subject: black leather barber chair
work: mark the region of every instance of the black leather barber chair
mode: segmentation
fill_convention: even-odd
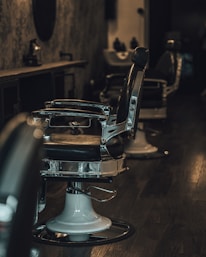
[[[56,217],[49,220],[44,224],[37,224],[34,230],[34,239],[45,243],[58,245],[99,244],[115,241],[125,238],[131,234],[133,226],[125,222],[111,219],[96,213],[92,205],[92,200],[96,200],[102,202],[112,199],[116,194],[116,190],[110,190],[91,185],[85,186],[92,183],[111,183],[113,178],[127,169],[125,161],[124,146],[124,137],[134,137],[140,104],[140,94],[146,66],[148,59],[148,50],[144,48],[137,48],[134,52],[132,59],[133,63],[123,86],[122,92],[116,114],[112,114],[110,106],[102,103],[71,99],[57,99],[46,103],[46,108],[32,112],[35,120],[40,120],[44,123],[45,129],[44,141],[45,157],[43,160],[43,166],[40,172],[42,179],[44,189],[44,184],[50,179],[67,181],[68,185],[66,191],[65,205],[63,211]],[[99,190],[108,194],[106,199],[99,199],[91,193],[92,189]],[[46,199],[44,194],[41,199]]]
[[[2,131],[0,135],[0,257],[12,257],[16,256],[27,257],[31,256],[32,229],[35,215],[37,195],[40,179],[39,171],[42,157],[41,153],[43,142],[42,138],[43,134],[43,130],[31,124],[34,121],[24,114],[19,114],[8,122],[8,123]]]
[[[165,150],[161,150],[157,147],[149,143],[148,144],[146,133],[147,132],[143,123],[147,121],[160,120],[165,120],[167,117],[167,105],[168,97],[174,93],[178,89],[180,82],[182,66],[182,56],[180,52],[181,44],[179,40],[169,39],[166,42],[165,51],[160,58],[154,69],[147,69],[145,76],[143,87],[143,93],[140,112],[139,119],[140,119],[139,126],[138,135],[135,140],[128,145],[126,152],[127,156],[133,157],[146,158],[157,158],[166,156],[170,153]]]
[[[143,92],[140,111],[137,135],[136,134],[135,140],[129,141],[125,148],[125,152],[128,158],[154,158],[166,156],[168,155],[168,151],[164,150],[160,150],[155,146],[149,143],[146,136],[147,132],[143,122],[155,120],[163,120],[167,118],[167,97],[178,89],[181,75],[182,59],[180,52],[180,42],[175,40],[167,40],[166,45],[166,49],[160,58],[155,68],[156,69],[147,69],[145,75],[143,87]],[[121,89],[121,81],[125,78],[125,73],[114,72],[106,76],[104,89],[100,93],[100,101],[109,103],[114,106],[117,104]]]

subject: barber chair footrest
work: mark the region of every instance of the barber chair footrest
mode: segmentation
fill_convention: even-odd
[[[33,240],[39,243],[67,247],[72,246],[70,247],[77,246],[86,246],[101,245],[106,244],[113,243],[126,239],[134,234],[135,230],[133,226],[132,225],[121,220],[115,220],[111,219],[112,224],[109,229],[100,232],[92,233],[88,235],[87,239],[83,238],[84,240],[80,241],[78,240],[75,241],[73,236],[73,240],[71,240],[69,235],[64,233],[55,233],[47,229],[45,224],[38,224],[33,230]]]

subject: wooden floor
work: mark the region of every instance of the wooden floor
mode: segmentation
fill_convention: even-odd
[[[109,217],[126,221],[132,224],[135,228],[135,233],[127,239],[117,242],[98,246],[66,247],[47,245],[36,243],[32,244],[39,252],[39,256],[46,257],[162,257],[206,257],[206,135],[206,109],[202,98],[199,93],[189,92],[180,92],[175,95],[169,100],[168,119],[166,122],[162,122],[150,124],[153,128],[162,130],[162,133],[156,135],[148,134],[148,140],[162,149],[167,149],[171,154],[166,158],[146,160],[128,160],[129,171],[115,177],[113,183],[104,186],[117,189],[118,193],[114,199],[106,203],[99,203],[93,202],[96,212]],[[52,182],[48,188],[48,197],[47,208],[41,215],[42,219],[48,218],[59,213],[63,206],[65,186],[64,183],[57,184]]]

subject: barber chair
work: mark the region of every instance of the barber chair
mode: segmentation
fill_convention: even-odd
[[[49,179],[66,181],[68,184],[66,191],[65,204],[63,211],[57,216],[43,223],[37,223],[33,232],[34,239],[40,242],[65,246],[72,245],[102,244],[121,240],[129,236],[133,231],[133,226],[123,221],[116,220],[102,216],[95,211],[92,205],[92,200],[103,202],[110,200],[116,196],[116,190],[110,190],[102,188],[98,186],[85,186],[89,183],[111,183],[114,177],[127,170],[124,151],[124,137],[133,137],[135,133],[140,103],[140,94],[146,66],[149,54],[147,49],[143,48],[137,48],[134,52],[131,68],[125,81],[116,114],[112,114],[111,106],[101,103],[91,101],[72,99],[56,99],[47,103],[45,108],[37,110],[32,113],[35,120],[40,121],[44,124],[45,128],[44,142],[45,158],[42,160],[43,166],[40,172],[42,180],[43,195],[41,192],[40,206],[45,203],[46,196],[45,185]],[[93,195],[92,189],[99,190],[109,195],[103,199],[99,199]]]
[[[125,152],[128,158],[136,158],[140,159],[157,158],[166,156],[170,153],[165,150],[161,150],[157,147],[149,143],[146,135],[147,131],[144,125],[145,121],[164,120],[167,118],[167,102],[168,96],[175,92],[178,89],[180,81],[182,64],[182,58],[179,51],[181,46],[179,41],[168,39],[166,43],[166,49],[160,58],[155,68],[146,70],[145,75],[142,93],[142,97],[137,134],[134,140],[128,141],[128,142],[125,148]],[[107,74],[104,89],[100,93],[100,101],[109,103],[115,106],[117,104],[119,95],[121,90],[121,81],[124,79],[125,73],[116,73]]]
[[[33,120],[29,118],[26,114],[19,114],[8,122],[7,124],[0,134],[0,257],[12,257],[16,256],[29,257],[31,252],[32,230],[35,215],[38,187],[39,187],[40,177],[39,173],[42,156],[41,151],[43,143],[43,132],[40,128],[32,124]]]
[[[167,103],[168,97],[178,90],[181,76],[182,64],[182,57],[180,52],[181,44],[179,40],[167,39],[165,47],[165,51],[160,58],[155,68],[156,69],[148,69],[145,74],[145,77],[143,87],[143,92],[140,112],[139,119],[140,120],[139,125],[138,135],[134,141],[129,143],[126,150],[127,157],[152,158],[158,158],[168,156],[169,152],[166,150],[161,150],[157,147],[147,142],[146,130],[144,125],[144,121],[164,120],[167,119]]]

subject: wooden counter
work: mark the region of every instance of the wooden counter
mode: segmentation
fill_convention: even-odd
[[[86,60],[77,60],[75,61],[61,61],[44,64],[43,64],[39,66],[25,66],[20,68],[4,70],[0,71],[0,83],[2,79],[3,80],[16,79],[24,77],[33,76],[38,75],[44,73],[59,71],[65,70],[74,67],[86,67],[84,66],[88,63],[87,62]]]
[[[33,110],[43,107],[45,101],[54,99],[55,98],[60,98],[69,97],[68,91],[65,95],[65,89],[64,80],[65,76],[71,76],[73,85],[71,85],[72,91],[71,95],[74,95],[75,75],[75,68],[84,68],[88,62],[85,60],[78,60],[68,61],[64,60],[66,61],[61,61],[43,64],[39,66],[31,66],[5,70],[0,71],[0,128],[11,118],[16,114],[20,112],[30,112]]]

